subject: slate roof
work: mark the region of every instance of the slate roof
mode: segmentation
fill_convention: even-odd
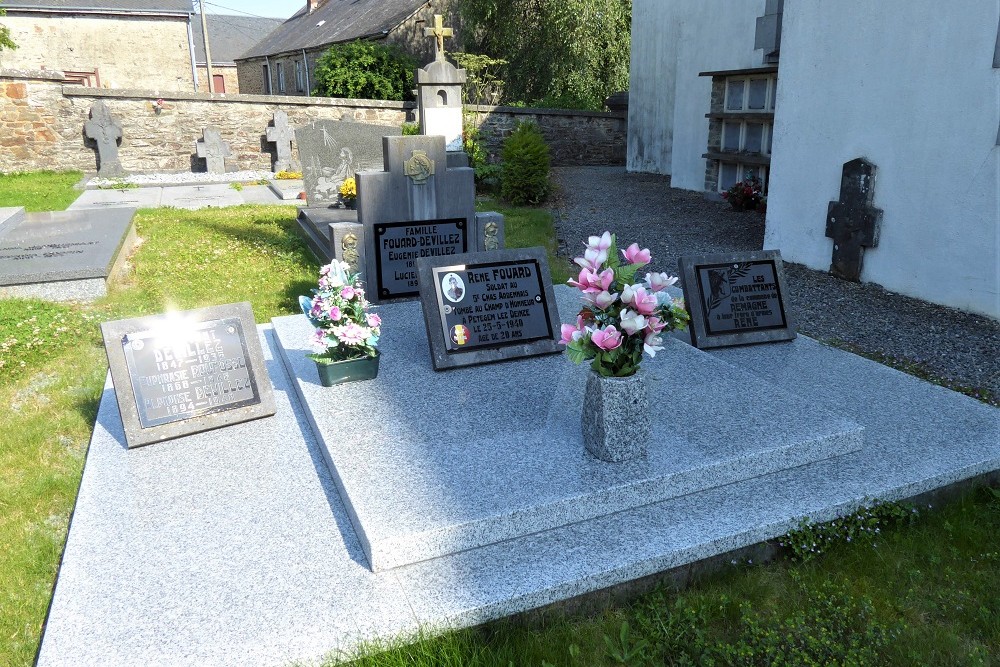
[[[192,13],[192,7],[191,0],[3,0],[2,5],[5,10],[30,9],[73,10],[96,11],[105,10],[113,12],[149,12],[165,14],[178,14],[187,15]]]
[[[245,59],[325,46],[329,44],[384,35],[418,11],[428,0],[329,0],[310,14],[305,6],[297,13],[253,47],[238,58]]]
[[[213,64],[235,64],[235,59],[280,25],[284,20],[275,18],[262,18],[246,16],[213,14],[206,14],[207,23]],[[192,16],[193,33],[195,44],[196,63],[203,65],[206,61],[200,14]]]

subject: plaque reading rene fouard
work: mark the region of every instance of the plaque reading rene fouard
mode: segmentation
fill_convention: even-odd
[[[783,267],[779,250],[754,252],[681,257],[679,263],[685,300],[691,319],[690,328],[692,344],[700,349],[790,340],[796,337],[794,326],[785,309],[784,298],[786,294]]]
[[[417,261],[421,258],[454,256],[468,251],[467,223],[465,219],[450,219],[429,221],[375,224],[373,232],[376,267],[375,287],[380,300],[417,296],[419,292],[417,269]]]
[[[561,352],[557,339],[559,320],[544,249],[530,248],[425,258],[418,260],[421,301],[434,369],[438,370]]]
[[[275,414],[275,405],[250,304],[243,303],[102,323],[101,328],[128,448],[132,448]]]

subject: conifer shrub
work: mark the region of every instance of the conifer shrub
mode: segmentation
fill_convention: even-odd
[[[500,176],[501,198],[514,205],[539,204],[546,200],[551,188],[549,176],[550,168],[550,160],[549,149],[538,126],[532,122],[520,122],[503,144]]]

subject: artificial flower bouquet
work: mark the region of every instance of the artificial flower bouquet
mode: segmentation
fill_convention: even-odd
[[[664,273],[646,273],[643,282],[636,282],[637,273],[651,262],[651,253],[634,243],[619,254],[616,237],[606,230],[603,236],[590,236],[584,256],[573,260],[582,268],[576,280],[571,279],[567,282],[581,291],[584,304],[574,325],[562,324],[562,341],[567,347],[567,355],[575,364],[590,360],[592,369],[603,377],[626,377],[637,373],[644,352],[652,357],[663,348],[662,333],[685,328],[689,319],[682,300],[674,300],[666,290],[679,280]]]
[[[317,289],[312,290],[314,297],[301,296],[299,300],[301,309],[315,328],[311,341],[314,351],[308,357],[321,364],[329,364],[342,361],[377,356],[377,347],[380,335],[381,319],[378,314],[366,312],[370,305],[366,298],[359,275],[350,273],[348,264],[334,260],[331,264],[321,267]]]
[[[764,198],[761,181],[748,170],[744,180],[736,183],[720,195],[737,210],[749,210],[756,209]]]
[[[347,177],[340,186],[339,191],[340,196],[345,205],[350,206],[354,204],[357,198],[357,191],[356,182],[354,177]]]

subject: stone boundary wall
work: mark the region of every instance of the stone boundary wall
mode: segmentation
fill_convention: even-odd
[[[292,128],[320,119],[348,119],[399,128],[403,122],[415,120],[416,111],[414,103],[253,95],[211,95],[207,93],[121,89],[105,90],[64,84],[61,75],[52,72],[0,70],[0,173],[46,169],[96,171],[96,149],[92,141],[84,137],[83,129],[93,103],[101,98],[122,125],[124,136],[118,153],[124,168],[131,172],[204,171],[204,162],[196,158],[196,143],[206,125],[217,125],[232,150],[231,164],[236,169],[270,170],[274,145],[265,142],[265,132],[276,109],[285,110]],[[502,107],[469,107],[482,127],[490,154],[499,156],[501,143],[520,119],[537,122],[550,145],[553,166],[625,165],[626,120],[624,114]],[[162,109],[158,111],[153,103],[162,98]]]

